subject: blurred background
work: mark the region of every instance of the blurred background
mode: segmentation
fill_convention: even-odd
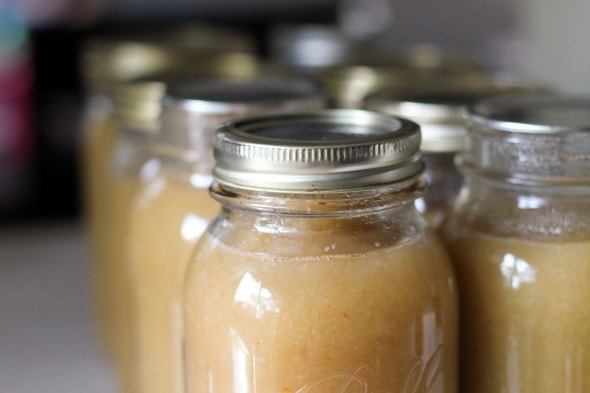
[[[249,0],[246,5],[236,0],[199,1],[181,0],[5,0],[0,2],[0,181],[0,223],[5,224],[34,220],[73,218],[80,215],[78,148],[80,136],[80,116],[84,98],[80,66],[81,49],[87,37],[112,28],[126,29],[196,20],[237,27],[252,35],[262,56],[281,55],[280,37],[285,37],[289,27],[305,24],[326,25],[338,28],[347,39],[366,40],[378,44],[379,50],[384,52],[410,44],[431,43],[452,51],[467,54],[481,60],[490,70],[542,80],[560,89],[577,93],[590,91],[590,55],[586,41],[590,28],[582,19],[590,6],[567,0],[557,5],[547,0],[450,0],[443,2],[416,2],[409,0],[312,0],[289,1]],[[317,62],[330,61],[328,54],[320,49]]]
[[[80,164],[81,116],[85,101],[84,85],[80,67],[82,48],[89,37],[114,29],[130,29],[194,21],[237,27],[252,36],[261,57],[295,61],[298,52],[284,49],[301,26],[330,42],[307,40],[300,50],[310,55],[303,60],[317,66],[332,61],[348,43],[370,43],[384,53],[407,45],[427,43],[478,59],[492,72],[523,76],[528,79],[544,81],[562,91],[580,94],[590,93],[590,26],[585,19],[590,13],[590,3],[567,0],[451,0],[432,2],[418,2],[411,0],[200,0],[0,0],[0,316],[0,392],[14,393],[51,392],[108,392],[114,390],[111,374],[95,348],[87,289],[87,254],[82,211]]]

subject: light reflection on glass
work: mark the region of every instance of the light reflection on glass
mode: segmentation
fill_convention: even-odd
[[[146,181],[152,178],[159,172],[161,167],[161,163],[159,159],[155,158],[150,158],[147,162],[143,164],[140,170],[140,177],[141,181]]]
[[[522,284],[529,283],[533,283],[535,279],[535,271],[526,261],[518,258],[512,254],[508,253],[504,257],[500,265],[501,270],[504,280],[504,284],[514,289],[518,289]]]
[[[544,206],[546,201],[542,198],[535,196],[520,195],[517,200],[518,208],[521,209],[538,209]]]
[[[414,202],[415,207],[420,213],[424,214],[426,211],[426,204],[424,199],[422,198],[417,198]]]
[[[181,230],[181,234],[182,238],[188,242],[192,242],[195,241],[203,234],[206,229],[209,221],[201,217],[195,215],[189,214],[184,219],[182,223]]]
[[[205,189],[209,187],[211,185],[212,181],[212,177],[209,175],[205,175],[197,173],[194,173],[190,175],[190,179],[189,180],[192,186],[199,189]]]
[[[248,350],[244,342],[238,333],[234,329],[230,329],[230,334],[232,343],[233,375],[234,382],[233,384],[235,393],[247,393],[250,391],[249,387],[248,376],[251,375],[249,368],[249,361],[248,363],[249,354]]]
[[[271,292],[267,289],[262,287],[261,283],[254,278],[250,273],[245,273],[240,282],[234,296],[234,300],[245,308],[254,312],[256,318],[261,318],[266,312],[279,312],[280,308],[276,301],[275,301]]]

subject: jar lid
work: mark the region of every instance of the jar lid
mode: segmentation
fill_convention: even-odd
[[[136,131],[154,133],[157,131],[162,108],[161,102],[166,92],[166,84],[164,81],[152,80],[143,80],[126,83],[121,85],[117,92],[115,100],[115,116],[122,125],[129,127]]]
[[[363,110],[328,110],[314,113],[287,114],[240,120],[226,124],[217,131],[215,145],[215,156],[217,163],[213,173],[219,184],[244,189],[299,193],[347,191],[371,188],[396,184],[407,184],[423,172],[420,149],[420,133],[418,125],[410,121]]]
[[[505,181],[524,184],[557,183],[561,184],[590,183],[590,97],[540,96],[534,97],[501,97],[482,101],[468,107],[466,114],[468,125],[471,132],[472,146],[470,150],[464,157],[465,165],[472,167],[476,171],[487,176],[500,177]]]
[[[472,101],[473,97],[449,93],[446,94],[417,95],[413,97],[401,97],[382,95],[373,95],[366,99],[365,108],[371,110],[408,118],[420,124],[422,135],[422,151],[427,152],[455,152],[464,150],[467,146],[468,139],[466,130],[463,124],[462,113],[463,106]]]
[[[158,151],[164,154],[181,154],[186,159],[196,159],[204,154],[212,156],[212,146],[215,130],[223,123],[240,117],[276,113],[316,110],[324,108],[324,96],[321,87],[315,82],[307,78],[286,76],[260,76],[248,78],[235,78],[209,79],[172,85],[163,100],[162,131],[156,141]]]
[[[408,118],[420,124],[422,133],[422,144],[421,148],[424,152],[437,153],[451,153],[465,150],[468,146],[468,136],[463,117],[465,107],[490,97],[508,95],[537,95],[548,90],[545,86],[524,83],[520,84],[513,81],[502,82],[469,80],[465,80],[450,84],[434,85],[410,92],[397,91],[393,92],[385,90],[367,97],[363,106],[367,109]]]
[[[108,92],[114,83],[129,80],[165,70],[199,68],[202,60],[210,56],[226,53],[254,56],[255,47],[251,38],[240,31],[201,23],[189,23],[162,27],[146,28],[131,30],[127,29],[110,31],[92,37],[86,42],[82,53],[81,66],[86,85],[92,89]]]
[[[276,66],[258,61],[249,54],[228,53],[209,56],[201,61],[189,70],[167,70],[121,83],[115,89],[115,115],[121,123],[138,131],[155,132],[159,126],[159,120],[162,110],[162,102],[168,86],[178,86],[197,81],[218,80],[210,83],[216,84],[225,79],[229,81],[242,79],[246,80],[262,75],[281,75],[281,70]]]

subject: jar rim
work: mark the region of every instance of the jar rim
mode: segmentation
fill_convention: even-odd
[[[244,189],[275,190],[303,193],[371,188],[404,181],[419,176],[424,168],[419,148],[421,139],[418,125],[405,119],[363,110],[334,109],[315,112],[267,116],[245,119],[227,123],[217,131],[214,151],[217,164],[214,170],[214,177],[221,183]]]
[[[540,95],[536,96],[505,96],[486,99],[466,107],[463,116],[469,123],[482,125],[494,131],[547,135],[566,133],[579,133],[590,136],[590,97],[578,96]],[[583,118],[571,116],[565,116],[565,115],[584,114]]]

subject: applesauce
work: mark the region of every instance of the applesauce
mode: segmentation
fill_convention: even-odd
[[[130,212],[130,224],[127,243],[128,249],[127,264],[130,268],[134,298],[136,375],[141,393],[184,392],[182,373],[182,315],[181,310],[182,284],[186,267],[191,251],[210,220],[219,211],[220,205],[209,196],[208,189],[212,180],[211,173],[213,162],[212,142],[215,129],[225,121],[241,116],[252,114],[318,109],[323,107],[323,94],[314,83],[306,79],[274,76],[261,76],[248,78],[189,81],[178,86],[171,85],[163,106],[161,135],[157,138],[152,151],[160,158],[161,167],[155,176],[142,187]]]
[[[112,230],[108,203],[111,187],[108,178],[110,161],[114,148],[118,125],[113,112],[119,109],[115,102],[118,88],[124,83],[139,77],[165,72],[189,72],[207,75],[229,75],[236,76],[249,75],[260,65],[254,53],[256,49],[254,41],[242,31],[200,23],[183,23],[154,28],[129,28],[92,35],[84,44],[81,59],[81,69],[88,98],[83,123],[82,150],[84,198],[88,226],[94,303],[99,335],[109,356],[118,350],[111,344],[118,339],[111,337],[117,334],[116,323],[108,320],[112,307],[111,300],[116,297],[111,294],[111,273],[120,271],[108,264],[115,260],[108,255],[110,237]]]
[[[128,261],[130,269],[135,321],[133,330],[134,338],[135,372],[140,392],[162,391],[182,392],[182,353],[181,338],[182,314],[180,290],[184,276],[186,263],[192,248],[205,229],[209,221],[219,211],[219,204],[209,196],[207,188],[198,188],[190,183],[190,172],[181,177],[174,171],[164,169],[140,189],[130,212],[128,238]]]
[[[103,212],[103,208],[108,193],[106,164],[115,144],[117,128],[112,111],[112,104],[108,98],[99,96],[92,99],[86,110],[83,127],[84,138],[82,147],[84,200],[85,212],[87,223],[91,264],[92,286],[95,291],[93,297],[95,318],[97,325],[97,331],[101,344],[105,349],[113,348],[108,332],[107,301],[104,295],[97,291],[109,278],[107,273],[97,261],[104,260],[102,255],[106,246],[106,230],[103,230],[109,222]]]
[[[465,371],[462,379],[464,392],[534,392],[538,393],[561,392],[582,393],[590,390],[590,341],[590,313],[580,312],[580,306],[590,302],[590,291],[585,289],[590,278],[590,235],[586,241],[554,241],[544,242],[491,236],[475,232],[452,241],[451,246],[462,298],[462,344],[465,361],[461,368]],[[491,379],[490,370],[496,371]]]
[[[461,392],[547,393],[552,392],[582,393],[590,390],[590,342],[586,339],[590,333],[590,315],[583,307],[590,299],[590,292],[587,283],[590,278],[590,184],[588,177],[588,126],[590,122],[590,100],[570,97],[506,97],[484,102],[469,107],[468,120],[473,145],[461,157],[460,163],[466,182],[442,231],[457,271],[461,313]]]
[[[457,309],[454,276],[447,254],[435,234],[430,232],[412,202],[422,191],[418,126],[408,121],[357,110],[338,110],[313,113],[263,117],[227,123],[218,131],[215,145],[216,163],[211,193],[224,207],[197,244],[184,283],[184,342],[186,393],[243,392],[457,392]]]
[[[195,264],[187,277],[186,312],[186,356],[187,382],[190,392],[220,392],[235,391],[278,392],[393,391],[456,392],[456,325],[457,311],[450,285],[454,277],[448,259],[438,241],[429,236],[420,237],[409,244],[392,246],[385,243],[389,238],[386,228],[381,234],[354,231],[332,234],[325,230],[338,222],[325,222],[323,228],[300,237],[260,232],[246,225],[239,225],[230,236],[239,242],[239,249],[207,234],[199,246],[198,260],[211,261]]]

